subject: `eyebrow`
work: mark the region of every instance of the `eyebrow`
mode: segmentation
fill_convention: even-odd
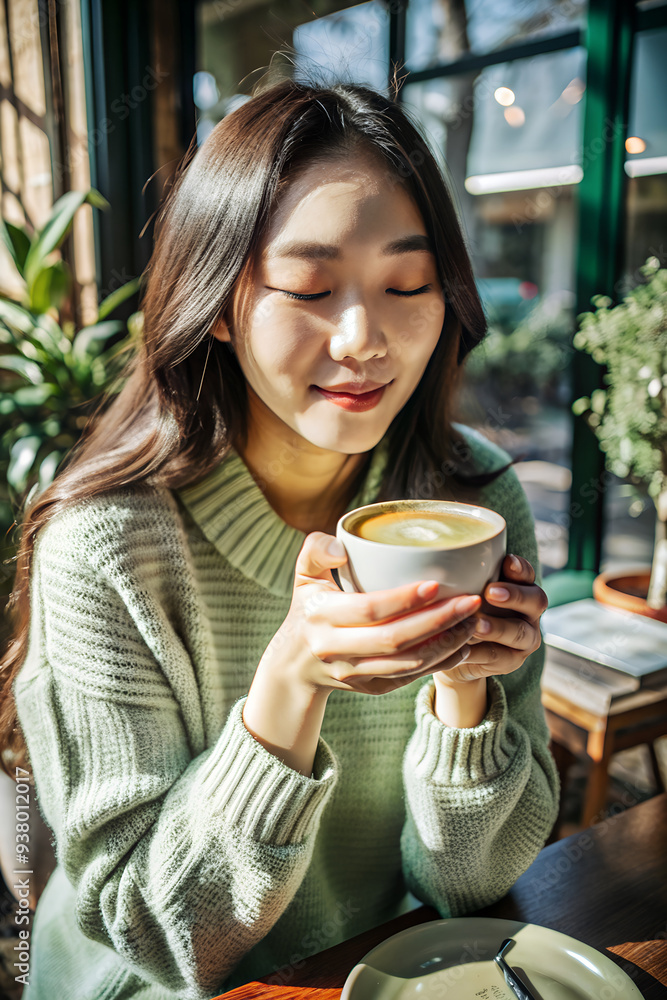
[[[286,258],[306,260],[332,260],[341,258],[341,252],[338,246],[331,244],[325,244],[313,241],[300,241],[294,240],[275,244],[265,252],[264,259]],[[381,256],[396,256],[411,252],[425,252],[430,254],[434,253],[430,239],[426,236],[421,234],[410,234],[391,241],[383,246],[380,251]]]

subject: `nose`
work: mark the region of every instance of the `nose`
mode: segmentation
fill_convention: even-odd
[[[329,353],[334,360],[341,361],[349,357],[363,362],[376,357],[383,358],[387,352],[387,342],[383,332],[363,304],[355,303],[344,310],[341,315],[335,333],[330,337]]]

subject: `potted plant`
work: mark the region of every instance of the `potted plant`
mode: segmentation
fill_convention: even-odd
[[[606,296],[595,296],[592,301],[597,311],[582,314],[573,346],[589,353],[597,363],[606,365],[605,387],[577,400],[573,405],[574,413],[583,415],[595,433],[605,454],[608,470],[631,483],[654,502],[657,516],[652,566],[632,571],[600,574],[594,584],[594,596],[599,600],[667,622],[667,270],[652,256],[640,270],[646,280],[635,288],[615,307]]]
[[[60,463],[79,438],[96,397],[119,375],[127,350],[131,348],[141,329],[142,313],[136,312],[126,321],[108,318],[113,310],[139,289],[139,277],[112,291],[99,305],[95,322],[77,329],[72,321],[60,321],[60,312],[70,293],[73,279],[58,250],[71,228],[76,211],[85,201],[98,208],[108,208],[108,202],[93,188],[87,192],[68,192],[55,203],[45,226],[34,232],[0,219],[0,238],[19,276],[22,289],[19,299],[0,292],[0,538],[0,596],[6,600],[12,588],[16,542],[11,530],[27,493],[33,488],[42,489],[49,485]],[[0,641],[4,630],[0,624]]]

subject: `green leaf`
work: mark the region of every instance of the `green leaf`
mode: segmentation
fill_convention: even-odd
[[[17,405],[24,407],[40,406],[50,397],[57,393],[57,387],[50,383],[23,387],[16,390],[12,394]]]
[[[44,314],[51,308],[60,309],[70,290],[71,280],[68,268],[63,261],[57,261],[52,264],[44,267],[39,271],[30,289],[30,310],[37,314]]]
[[[129,298],[140,289],[141,275],[129,281],[111,293],[105,299],[100,302],[98,309],[98,320],[104,320],[116,307]]]
[[[34,385],[38,385],[44,381],[42,372],[38,364],[19,355],[0,355],[0,369],[13,371],[21,375]]]
[[[595,389],[591,395],[591,405],[594,412],[600,415],[604,413],[607,395],[606,391],[602,389]]]
[[[98,360],[106,367],[113,366],[113,364],[119,362],[122,355],[128,355],[134,349],[135,345],[133,334],[129,334],[98,356]]]
[[[41,462],[39,476],[38,487],[39,493],[52,483],[54,476],[62,457],[62,453],[57,450],[53,451]]]
[[[21,438],[12,445],[10,452],[10,459],[7,474],[7,480],[14,489],[20,492],[25,488],[29,474],[32,468],[42,442],[41,436],[31,435]]]
[[[98,190],[92,188],[87,192],[86,200],[91,206],[102,210],[106,210],[110,208],[110,204],[107,200]]]
[[[52,359],[61,363],[65,352],[63,348],[68,352],[71,344],[65,338],[59,326],[46,314],[41,314],[37,319],[37,323],[31,334],[31,340],[46,354]],[[49,319],[53,324],[53,329],[43,322]]]
[[[118,320],[110,320],[82,328],[75,338],[73,343],[72,354],[77,361],[83,362],[89,359],[91,355],[96,356],[103,347],[104,343],[108,338],[125,330],[125,322]]]
[[[49,314],[42,314],[36,317],[35,322],[36,327],[44,330],[50,337],[54,344],[59,344],[64,336],[63,331],[56,321]]]
[[[572,403],[572,412],[579,417],[590,409],[590,399],[587,397],[581,397]]]
[[[98,208],[108,208],[109,204],[100,193],[93,188],[87,192],[77,191],[69,191],[56,201],[49,219],[31,246],[25,262],[24,275],[30,291],[47,256],[59,247],[69,231],[76,211],[86,202]]]
[[[0,296],[0,318],[11,328],[23,334],[30,334],[34,328],[35,322],[31,314],[21,306],[9,299]]]
[[[12,258],[18,272],[23,278],[23,273],[25,261],[30,245],[30,238],[24,230],[5,220],[0,217],[0,240],[5,246]]]

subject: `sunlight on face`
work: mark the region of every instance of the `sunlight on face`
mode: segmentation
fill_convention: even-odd
[[[261,245],[244,328],[233,322],[232,343],[249,388],[251,436],[254,423],[295,440],[288,428],[314,447],[347,454],[363,453],[374,447],[415,390],[437,343],[445,316],[444,296],[420,211],[402,185],[396,183],[385,166],[369,153],[354,153],[342,160],[312,164],[297,174],[284,191]],[[351,411],[318,390],[365,382],[386,385],[374,407]],[[229,341],[230,335],[224,326],[215,335]]]

